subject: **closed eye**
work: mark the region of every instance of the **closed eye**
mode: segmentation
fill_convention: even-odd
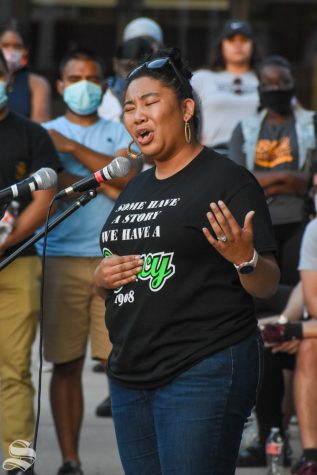
[[[123,112],[124,113],[133,111],[135,108],[136,107],[130,106],[125,106]]]
[[[149,106],[150,106],[159,102],[160,101],[155,100],[157,101],[154,101],[148,102],[144,105]]]

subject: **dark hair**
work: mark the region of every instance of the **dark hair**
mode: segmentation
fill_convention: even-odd
[[[142,60],[147,57],[153,53],[153,49],[150,42],[145,39],[141,37],[137,37],[124,41],[118,46],[116,50],[115,57],[119,59]]]
[[[17,33],[15,34],[19,35],[25,48],[28,48],[29,44],[29,36],[26,29],[21,26],[18,26],[17,21],[13,20],[9,23],[1,26],[0,29],[0,37],[2,37],[5,33],[10,32]]]
[[[260,63],[257,68],[257,74],[258,76],[264,67],[271,66],[277,66],[286,69],[292,73],[292,68],[290,63],[285,57],[277,55],[272,55],[265,57]]]
[[[164,83],[168,87],[174,90],[178,98],[182,100],[188,97],[193,98],[193,92],[190,81],[192,74],[188,67],[184,63],[181,58],[180,51],[178,48],[169,48],[165,49],[161,49],[155,52],[146,58],[144,59],[148,62],[163,58],[169,58],[173,63],[179,74],[182,79],[181,83],[170,64],[166,64],[160,68],[152,69],[147,68],[145,61],[143,64],[143,68],[141,64],[135,73],[131,72],[128,74],[126,88],[127,88],[131,81],[137,78],[146,76],[156,79]],[[129,76],[133,73],[132,77]]]
[[[216,71],[222,71],[226,69],[225,61],[222,50],[222,42],[225,38],[219,36],[213,44],[211,52],[210,59],[208,66],[211,70]],[[262,54],[259,47],[258,43],[255,39],[249,38],[252,43],[252,52],[250,60],[250,70],[254,70],[261,59],[262,58]]]
[[[105,65],[103,61],[98,55],[91,51],[87,49],[78,49],[70,51],[62,58],[62,59],[60,63],[59,68],[61,78],[63,74],[66,66],[69,61],[74,60],[94,61],[95,62],[99,65],[101,70],[102,76],[104,76],[105,70]]]
[[[0,50],[0,61],[2,64],[6,73],[9,74],[9,69],[5,58],[3,53],[1,49]]]
[[[128,75],[126,82],[125,92],[131,82],[135,79],[142,77],[149,77],[161,81],[166,86],[173,89],[179,101],[189,98],[194,99],[196,106],[193,121],[195,132],[197,134],[199,127],[199,105],[192,87],[190,81],[192,73],[187,65],[182,59],[180,50],[177,48],[164,48],[156,51],[148,57],[146,58],[146,62],[154,61],[154,60],[168,57],[172,62],[181,77],[182,81],[178,78],[172,66],[168,63],[160,68],[156,69],[151,69],[146,67],[146,63],[144,63],[137,68],[139,68],[131,77]]]

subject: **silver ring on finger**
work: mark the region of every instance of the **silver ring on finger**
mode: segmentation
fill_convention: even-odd
[[[220,235],[222,236],[217,236],[217,240],[223,242],[227,242],[227,237],[224,235]]]

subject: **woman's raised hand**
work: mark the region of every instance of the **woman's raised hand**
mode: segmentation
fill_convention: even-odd
[[[207,228],[203,228],[203,233],[210,244],[227,260],[234,264],[239,264],[250,261],[252,258],[254,250],[253,243],[253,227],[252,222],[255,212],[250,210],[245,217],[243,228],[241,228],[228,208],[223,201],[218,201],[218,203],[211,203],[210,206],[211,211],[206,214],[211,227],[217,237],[215,239]]]

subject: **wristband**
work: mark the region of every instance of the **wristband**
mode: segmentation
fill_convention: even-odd
[[[285,326],[285,330],[284,337],[285,341],[292,340],[299,340],[303,339],[303,326],[301,322],[288,322]]]

